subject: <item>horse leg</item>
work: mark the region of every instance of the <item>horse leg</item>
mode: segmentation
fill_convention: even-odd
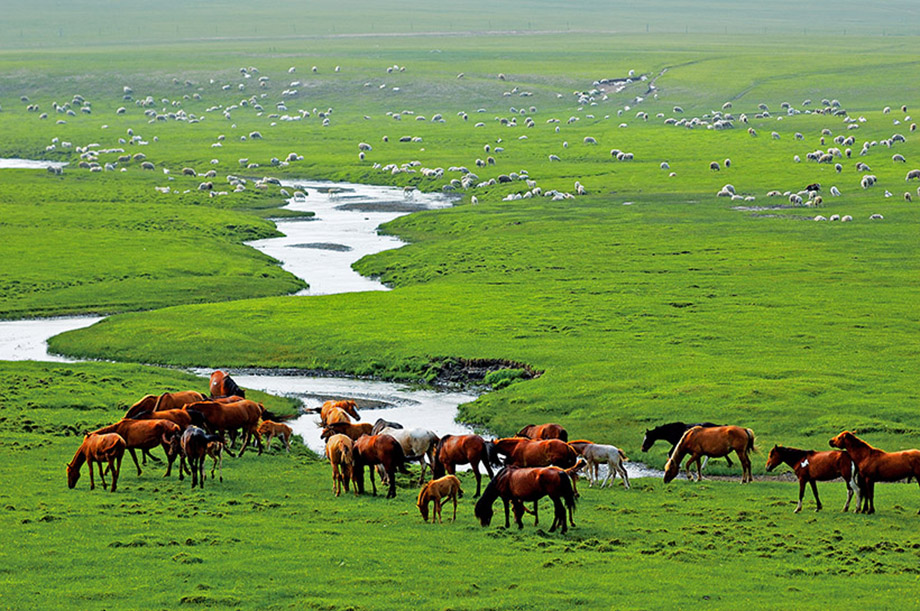
[[[134,448],[129,448],[130,453],[134,461],[137,468],[138,476],[138,478],[141,474],[141,467],[137,459],[136,453]]]
[[[372,484],[372,488],[373,496],[377,495],[375,480],[374,474],[376,469],[372,468],[368,468],[370,479],[370,480]]]
[[[538,501],[534,501],[534,508],[533,513],[535,517],[535,522],[534,527],[538,526],[539,522],[538,509]]]
[[[146,458],[148,457],[154,462],[163,462],[159,458],[155,456],[150,453],[149,449],[143,449],[142,452],[143,460],[143,464],[146,465]]]
[[[252,434],[249,429],[243,429],[242,440],[243,438],[241,449],[238,455],[242,457],[249,444]],[[260,455],[262,446],[260,441],[259,445]]]
[[[115,492],[116,488],[117,480],[120,473],[121,461],[121,456],[118,456],[113,459],[110,459],[109,468],[112,474],[112,481],[111,492]]]
[[[554,532],[557,526],[561,526],[561,533],[565,534],[568,528],[566,512],[564,505],[559,497],[553,497],[552,499],[554,506],[554,520],[549,532]]]
[[[286,453],[290,454],[290,442],[289,444],[290,437],[289,435],[285,435],[282,439],[283,439],[284,445],[285,445]]]
[[[453,517],[452,522],[456,522],[457,502],[458,501],[456,492],[455,494],[454,492],[451,496],[453,503]]]
[[[389,481],[389,489],[386,498],[395,498],[396,494],[395,471],[395,466],[391,466],[387,473]]]
[[[710,457],[709,456],[705,456],[702,463],[701,469],[705,469],[708,463]]]
[[[107,485],[104,478],[103,465],[102,461],[97,462],[100,477],[102,484],[103,489],[107,489]]]
[[[806,481],[804,477],[799,479],[799,487],[800,485],[798,503],[794,513],[798,513],[801,511],[803,504],[803,499],[805,491],[806,485]]]
[[[736,454],[737,453],[742,466],[743,475],[742,476],[742,484],[752,482],[753,479],[752,474],[751,466],[751,462],[746,452],[736,450]]]
[[[475,476],[477,485],[476,492],[473,498],[477,498],[480,496],[481,488],[481,475],[479,471],[479,466],[478,462],[471,462],[472,470]]]
[[[425,482],[424,475],[427,464],[426,458],[424,454],[420,458],[419,462],[420,464],[420,470],[419,487]]]
[[[505,529],[510,528],[509,517],[509,501],[503,498],[506,522],[505,523]],[[518,524],[521,529],[523,526],[517,514],[517,505],[515,508],[515,520]]]
[[[810,483],[812,490],[816,503],[816,507],[815,512],[819,511],[823,508],[819,498],[816,484],[816,480],[811,480]]]
[[[867,485],[868,494],[869,502],[869,508],[867,513],[871,514],[875,514],[874,501],[874,481],[867,481],[866,485]]]
[[[90,479],[91,485],[90,489],[94,491],[94,477],[93,462],[88,459],[86,460],[89,472]]]

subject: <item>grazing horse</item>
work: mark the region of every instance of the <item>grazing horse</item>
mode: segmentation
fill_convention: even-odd
[[[345,434],[334,434],[326,440],[325,453],[331,464],[333,476],[333,491],[335,496],[340,496],[343,483],[346,493],[350,488],[350,484],[353,474],[354,458],[354,441]],[[359,492],[356,485],[354,489],[356,496]]]
[[[266,450],[270,449],[270,445],[273,438],[277,437],[282,440],[286,451],[290,454],[290,446],[289,441],[293,431],[291,427],[283,423],[274,422],[270,420],[263,420],[257,429],[257,433],[260,437],[263,435],[267,436],[265,443]]]
[[[324,440],[335,434],[345,434],[353,440],[356,440],[363,435],[371,435],[372,427],[371,423],[360,423],[356,424],[346,423],[339,423],[325,426],[320,436]]]
[[[389,480],[389,486],[387,498],[393,498],[396,494],[395,485],[396,481],[395,474],[397,469],[405,473],[405,457],[402,447],[397,440],[389,435],[364,435],[355,441],[353,457],[354,461],[354,480],[357,485],[358,493],[364,493],[364,480],[363,473],[365,464],[368,468],[378,464],[382,464]],[[373,467],[369,468],[373,494],[377,494]]]
[[[721,426],[710,422],[691,424],[686,424],[682,422],[673,422],[650,429],[646,429],[645,434],[641,448],[641,452],[647,452],[657,440],[664,440],[671,444],[671,448],[668,452],[669,457],[673,454],[674,448],[685,432],[691,428],[698,426],[708,428]],[[733,463],[727,454],[725,457],[728,467],[732,467]],[[703,463],[702,468],[708,463],[709,457],[706,457]]]
[[[196,410],[202,413],[210,431],[219,435],[221,440],[225,442],[225,432],[242,428],[244,432],[243,442],[238,456],[243,455],[251,439],[255,436],[260,455],[264,449],[261,438],[258,434],[258,424],[264,413],[264,405],[245,399],[234,403],[220,403],[212,401],[203,401],[190,404],[185,407],[188,411]]]
[[[385,428],[399,429],[403,429],[404,425],[394,422],[387,421],[379,417],[374,424],[370,434],[374,435],[379,434]]]
[[[568,441],[568,433],[561,425],[553,423],[537,425],[531,424],[526,426],[515,435],[517,437],[523,437],[535,440],[560,439],[563,441]]]
[[[123,419],[116,423],[93,431],[89,434],[97,434],[116,433],[122,437],[135,463],[139,477],[142,472],[134,449],[149,450],[159,445],[163,447],[168,460],[168,466],[165,476],[170,476],[172,465],[179,451],[178,444],[181,431],[179,425],[167,420],[143,420]]]
[[[623,481],[625,489],[630,489],[628,474],[622,462],[629,460],[623,451],[611,445],[595,444],[585,440],[567,442],[578,454],[584,457],[587,463],[589,486],[590,488],[598,479],[600,464],[606,464],[609,471],[599,487],[605,487],[610,479],[619,474]]]
[[[203,489],[205,464],[209,444],[214,442],[222,443],[219,436],[209,434],[202,429],[195,426],[190,426],[183,433],[181,439],[180,480],[184,479],[183,474],[186,459],[188,461],[192,476],[192,489],[198,485]]]
[[[97,464],[103,488],[107,488],[102,467],[103,462],[108,464],[107,471],[112,471],[112,481],[111,492],[115,492],[124,452],[126,448],[126,442],[121,436],[115,433],[108,434],[92,434],[85,436],[81,445],[78,449],[71,462],[67,464],[68,488],[73,489],[79,480],[81,466],[85,461],[88,465],[91,486],[91,490],[95,489],[93,470],[93,463]]]
[[[231,377],[223,371],[217,370],[210,375],[209,385],[210,395],[212,399],[224,397],[237,396],[245,399],[245,391],[239,387]]]
[[[820,511],[822,508],[815,481],[828,481],[842,476],[847,486],[847,499],[843,511],[847,512],[855,490],[857,509],[860,504],[860,495],[857,484],[857,469],[848,453],[837,451],[818,452],[775,445],[770,451],[765,470],[769,472],[779,465],[785,463],[794,470],[800,485],[798,504],[793,513],[800,513],[806,485],[810,483],[816,503],[816,511]]]
[[[550,533],[560,526],[563,534],[568,530],[566,510],[574,511],[575,497],[570,477],[564,470],[552,468],[523,468],[512,466],[507,466],[497,473],[485,489],[482,496],[476,504],[474,512],[483,527],[489,526],[493,515],[492,505],[497,498],[502,497],[505,511],[505,527],[509,528],[509,505],[515,503],[515,520],[519,528],[523,528],[522,518],[524,510],[523,502],[536,501],[545,496],[549,496],[554,503],[555,515]]]
[[[137,420],[146,420],[157,419],[168,420],[177,424],[183,431],[189,426],[193,424],[200,427],[204,426],[204,418],[202,414],[194,409],[190,411],[183,409],[168,409],[170,410],[152,411],[146,411],[125,417]]]
[[[207,400],[204,395],[196,391],[180,391],[182,392],[164,393],[159,396],[154,407],[154,411],[161,411],[173,409],[180,409],[187,404]]]
[[[441,438],[434,452],[434,460],[432,468],[433,477],[439,478],[445,475],[445,471],[452,475],[456,473],[456,464],[470,464],[476,479],[477,488],[474,497],[479,497],[481,490],[481,477],[479,469],[480,464],[484,465],[490,479],[494,477],[494,475],[487,452],[486,442],[479,435],[470,434],[466,435],[447,435]]]
[[[559,439],[539,440],[532,440],[525,438],[516,437],[493,440],[497,452],[506,456],[506,465],[514,465],[520,467],[537,467],[554,465],[566,468],[574,466],[578,456],[574,449],[565,442]]]
[[[406,461],[415,461],[419,462],[421,470],[419,485],[425,482],[425,466],[430,465],[433,473],[434,455],[439,439],[435,433],[427,429],[416,428],[412,429],[403,429],[383,428],[379,434],[386,434],[391,436],[399,442],[403,449]],[[378,468],[382,482],[386,483],[380,466]]]
[[[695,461],[697,468],[697,481],[701,480],[701,467],[700,460],[701,456],[722,457],[735,450],[743,468],[742,484],[752,481],[751,462],[748,454],[754,450],[754,435],[753,430],[735,426],[723,426],[719,427],[694,427],[686,431],[678,442],[665,467],[664,483],[668,483],[678,474],[682,460],[687,454],[691,454],[686,464],[687,477],[692,479],[690,467]]]
[[[862,505],[857,511],[871,514],[875,512],[874,501],[874,484],[879,481],[895,481],[914,476],[920,484],[920,450],[914,449],[889,453],[873,447],[848,431],[844,431],[829,441],[831,447],[845,449],[857,467],[861,483]]]
[[[456,521],[457,502],[458,498],[462,498],[463,494],[459,479],[453,475],[448,475],[428,482],[420,491],[417,502],[417,506],[424,521],[428,522],[429,510],[429,503],[434,502],[434,510],[431,517],[432,524],[436,516],[439,523],[442,523],[441,513],[443,505],[449,500],[453,500],[453,522]]]

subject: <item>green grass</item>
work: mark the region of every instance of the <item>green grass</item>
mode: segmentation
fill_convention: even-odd
[[[426,379],[444,358],[493,358],[525,363],[544,373],[532,381],[509,379],[461,410],[462,418],[504,435],[532,422],[561,421],[573,435],[617,444],[631,456],[661,467],[665,448],[638,453],[644,428],[666,421],[721,421],[753,427],[763,454],[774,443],[819,448],[845,427],[889,451],[920,445],[916,421],[918,204],[903,202],[905,172],[920,165],[920,146],[901,105],[918,114],[916,7],[905,1],[835,6],[737,3],[582,3],[563,14],[546,2],[473,3],[454,9],[413,6],[391,13],[362,2],[340,7],[198,3],[119,7],[99,1],[49,8],[41,2],[5,12],[0,28],[0,155],[70,162],[64,174],[0,170],[0,318],[91,312],[123,313],[51,341],[56,352],[125,362],[80,364],[0,363],[0,481],[5,482],[0,549],[0,607],[155,607],[467,608],[686,607],[822,608],[839,599],[881,606],[917,606],[916,488],[881,486],[876,517],[838,514],[843,485],[822,485],[825,513],[792,516],[795,486],[787,482],[635,482],[634,490],[582,490],[577,527],[567,536],[479,528],[466,497],[457,525],[422,525],[404,481],[395,500],[331,497],[328,467],[306,451],[227,461],[227,480],[200,493],[148,469],[139,481],[128,464],[117,494],[65,489],[63,471],[85,429],[110,422],[143,394],[201,386],[204,381],[179,372],[130,364],[299,367],[407,380]],[[373,168],[416,161],[426,168],[467,166],[485,180],[525,169],[544,191],[584,185],[589,195],[570,200],[502,199],[527,187],[520,181],[461,192],[455,208],[402,217],[384,228],[412,244],[364,259],[355,268],[394,287],[388,292],[291,299],[302,284],[242,242],[270,236],[283,198],[277,186],[259,192],[251,183],[264,176],[352,181],[440,190],[457,172],[440,179]],[[797,191],[813,181],[823,184],[824,207],[742,212],[714,194],[727,182],[762,207],[787,203],[766,191]],[[77,169],[80,146],[145,153],[155,171],[120,162],[113,173]],[[726,131],[667,126],[663,119],[702,117],[729,101],[751,121]],[[631,70],[656,80],[656,99],[644,80],[580,108],[576,94]],[[856,138],[839,176],[831,164],[793,163],[840,135]],[[784,116],[780,104],[820,109],[822,98],[835,99],[860,123],[855,131],[831,114]],[[227,174],[250,178],[246,191],[210,197],[184,169],[216,170],[215,191],[230,191]],[[156,115],[183,111],[199,121],[153,121],[135,101],[149,97]],[[904,133],[908,142],[858,155],[863,141],[879,141]],[[863,191],[856,161],[868,163],[879,184]],[[805,222],[816,213],[854,216],[851,224]],[[292,410],[293,400],[261,396],[272,411]],[[635,153],[633,162],[613,162],[612,148]],[[92,105],[88,115],[71,102],[77,93]],[[708,163],[728,158],[733,166],[714,173]],[[364,161],[358,159],[358,141],[374,145]],[[56,112],[51,104],[70,104],[76,116]],[[273,167],[293,151],[305,159]],[[148,144],[127,144],[129,129]],[[761,102],[773,116],[755,119]],[[474,166],[491,154],[496,165]]]

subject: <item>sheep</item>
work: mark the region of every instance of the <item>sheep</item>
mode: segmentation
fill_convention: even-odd
[[[197,189],[200,191],[204,191],[206,190],[208,191],[213,190],[214,186],[212,182],[208,181],[209,182],[203,182],[199,184]]]
[[[836,163],[835,166],[835,170],[837,173],[841,173],[843,168],[843,167],[840,163]]]
[[[845,215],[840,218],[841,223],[842,222],[850,222],[853,220],[851,215]]]
[[[882,214],[876,213],[871,215],[870,215],[869,219],[872,220],[883,220],[884,218]]]
[[[836,186],[832,186],[829,191],[832,196],[839,197],[841,194],[839,190]]]
[[[556,162],[561,161],[560,157],[554,154],[550,154],[548,157],[549,161],[552,162]]]
[[[801,197],[797,194],[793,193],[794,194],[790,194],[788,199],[791,204],[797,206],[802,205],[803,201]]]
[[[863,189],[866,189],[875,184],[878,178],[874,175],[867,174],[863,176],[860,183]]]
[[[820,196],[815,196],[811,201],[811,205],[815,207],[819,207],[823,202],[823,198]]]
[[[254,140],[257,139],[262,139],[262,135],[259,131],[254,131],[249,134],[249,138]]]
[[[724,161],[724,167],[728,168],[731,167],[732,161],[728,158],[727,157]]]
[[[910,192],[906,192],[905,191],[904,196],[905,201],[910,202],[912,201],[912,196]]]
[[[794,155],[793,160],[796,163],[800,163],[801,161],[801,159],[799,155]]]
[[[906,162],[906,160],[904,156],[900,154],[896,154],[892,156],[892,161],[894,162],[898,162],[902,163]]]
[[[813,220],[816,221],[827,221],[827,218],[821,215],[816,215]]]
[[[840,215],[836,214],[829,216],[829,221],[839,221],[840,219]]]
[[[771,137],[776,140],[779,140],[780,138],[780,134],[777,132],[773,131],[771,134]]]
[[[155,169],[155,165],[149,161],[145,161],[141,163],[140,167],[145,170],[153,170]]]
[[[915,179],[920,179],[920,169],[913,169],[907,173],[905,181],[909,181]]]
[[[196,171],[192,168],[188,167],[186,167],[182,169],[182,175],[192,176],[196,176],[197,175]]]
[[[595,145],[597,144],[597,140],[593,137],[589,136],[585,136],[587,137],[584,137],[584,144],[590,144]]]
[[[715,171],[720,171],[720,166],[718,162],[716,161],[712,161],[709,165],[710,170]]]
[[[661,162],[660,167],[660,169],[665,170],[671,169],[668,163],[668,162]]]
[[[369,144],[364,142],[360,142],[358,145],[359,150],[362,151],[371,151],[373,147]]]

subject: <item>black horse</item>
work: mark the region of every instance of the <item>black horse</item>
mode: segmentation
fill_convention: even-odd
[[[698,426],[705,427],[712,427],[723,426],[710,422],[688,424],[681,422],[673,422],[650,429],[646,429],[644,439],[641,448],[641,452],[647,452],[657,440],[663,440],[669,442],[672,446],[668,452],[669,458],[673,452],[676,445],[680,440],[684,433],[691,428]],[[733,464],[729,457],[725,456],[728,465],[730,468]],[[708,456],[705,461],[708,462]],[[704,462],[703,467],[707,464]]]

